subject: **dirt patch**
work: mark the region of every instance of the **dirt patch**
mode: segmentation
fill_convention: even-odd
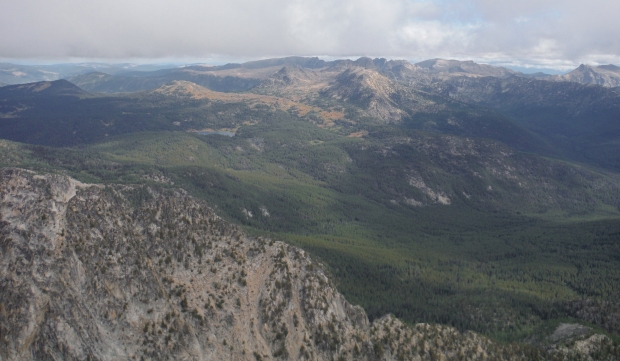
[[[362,131],[352,133],[348,135],[348,137],[355,138],[362,138],[368,135],[370,133],[366,130],[362,130]]]

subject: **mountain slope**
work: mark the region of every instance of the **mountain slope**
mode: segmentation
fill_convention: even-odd
[[[356,115],[347,117],[356,121],[365,116],[372,118],[365,121],[372,124],[391,123],[398,127],[418,129],[434,132],[469,137],[487,138],[497,140],[523,151],[531,151],[547,155],[554,154],[541,139],[509,118],[491,110],[455,101],[444,95],[438,96],[427,91],[423,87],[409,86],[401,81],[395,80],[375,70],[358,67],[351,67],[338,75],[333,82],[320,93],[323,97],[336,100],[345,104],[356,106],[359,110]]]
[[[109,136],[144,131],[167,130],[195,131],[210,128],[237,128],[245,122],[255,122],[271,117],[294,117],[284,111],[295,111],[300,117],[316,109],[318,121],[337,115],[323,114],[322,110],[277,97],[215,92],[188,82],[180,82],[162,86],[157,91],[133,93],[124,95],[107,95],[87,93],[65,80],[9,86],[0,88],[0,132],[2,138],[26,143],[59,146],[69,146],[97,142]]]
[[[580,83],[583,84],[591,84],[600,85],[611,88],[620,86],[620,67],[611,64],[607,65],[603,65],[595,67],[587,65],[581,64],[578,68],[557,78],[560,80]]]
[[[473,333],[461,333],[451,328],[421,325],[411,329],[392,317],[380,318],[371,325],[362,309],[350,305],[335,289],[318,266],[299,249],[265,239],[252,239],[214,215],[204,203],[187,196],[184,192],[141,187],[87,185],[63,176],[41,175],[18,169],[1,169],[0,176],[3,186],[0,192],[0,239],[3,249],[0,265],[0,326],[5,336],[0,348],[2,359],[36,360],[49,358],[105,360],[151,358],[161,359],[258,360],[294,359],[311,360],[384,360],[405,359],[434,360],[438,357],[467,359],[512,360],[541,359],[543,350],[517,345],[503,347]],[[585,354],[598,352],[606,338],[599,334],[597,344]]]
[[[15,85],[9,85],[5,86],[0,89],[0,99],[25,99],[35,97],[50,97],[63,96],[78,97],[87,95],[87,92],[66,80],[56,80],[54,81],[48,81]]]
[[[95,92],[111,93],[128,92],[136,92],[154,89],[175,80],[189,81],[210,89],[217,91],[234,92],[244,91],[252,88],[262,81],[258,78],[239,76],[236,74],[230,75],[225,72],[218,72],[210,67],[185,67],[149,72],[139,72],[123,75],[111,75],[103,73],[92,73],[70,77],[68,80],[88,91]]]
[[[121,92],[133,92],[156,88],[163,84],[164,80],[157,78],[142,78],[114,75],[98,72],[94,72],[81,75],[78,75],[68,78],[69,81],[86,90],[92,92],[110,93]]]
[[[471,104],[480,105],[491,108],[507,116],[518,124],[536,133],[567,158],[620,170],[620,122],[620,94],[613,90],[599,86],[582,84],[571,82],[555,82],[517,77],[512,77],[507,79],[458,77],[447,81],[434,83],[429,91]]]
[[[346,70],[337,76],[334,82],[328,88],[323,90],[322,95],[347,103],[351,103],[360,107],[366,111],[370,117],[371,116],[383,122],[399,122],[408,115],[404,110],[399,109],[398,105],[390,98],[397,92],[396,85],[387,78],[376,71],[359,67],[355,67]]]

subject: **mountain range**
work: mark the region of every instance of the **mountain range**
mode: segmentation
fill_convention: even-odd
[[[109,74],[121,74],[125,72],[138,71],[152,71],[169,67],[169,65],[153,65],[119,64],[87,63],[74,63],[47,65],[31,65],[4,63],[0,63],[0,84],[21,84],[31,82],[57,80],[80,74],[84,74],[96,71],[104,71]]]
[[[346,60],[325,61],[318,58],[289,57],[284,58],[253,61],[241,64],[233,63],[220,66],[192,65],[187,66],[151,65],[87,63],[48,65],[19,65],[7,63],[0,64],[0,86],[4,85],[72,78],[72,81],[90,91],[111,92],[120,92],[152,89],[168,81],[189,77],[189,73],[225,76],[261,78],[284,66],[289,66],[316,69],[331,66],[347,66],[351,64],[363,65],[373,63],[374,68],[389,73],[391,68],[405,68],[416,71],[419,77],[428,76],[450,76],[457,75],[502,77],[517,76],[559,81],[566,81],[601,85],[612,88],[620,86],[620,67],[611,64],[607,65],[593,66],[583,64],[574,70],[563,75],[552,75],[541,73],[525,74],[502,67],[475,63],[471,61],[432,59],[413,64],[403,60],[391,61],[380,59],[361,58],[356,61]],[[145,77],[154,78],[149,81],[126,78]],[[269,69],[260,76],[256,69]],[[202,85],[208,80],[198,81],[184,78]],[[170,77],[169,73],[177,73]],[[120,79],[113,78],[114,74]]]
[[[617,141],[620,131],[617,121],[620,111],[617,91],[606,87],[590,88],[577,82],[551,81],[521,77],[506,69],[466,62],[435,60],[412,64],[402,61],[362,58],[355,61],[345,60],[326,62],[316,58],[297,58],[293,57],[214,67],[195,66],[120,76],[92,73],[70,79],[82,89],[116,93],[120,91],[140,93],[142,97],[153,97],[147,90],[154,90],[174,81],[187,81],[218,92],[245,92],[282,98],[281,103],[297,102],[296,108],[315,107],[311,113],[322,126],[334,127],[334,121],[345,123],[352,131],[361,131],[358,121],[350,118],[374,119],[371,123],[379,122],[400,124],[406,127],[466,136],[496,139],[520,150],[569,159],[614,169],[620,165],[619,160],[613,153],[620,154]],[[135,95],[89,97],[76,103],[84,104],[87,113],[94,102],[100,105],[126,102]],[[7,139],[21,140],[7,135],[21,127],[28,128],[26,120],[5,121]],[[9,114],[12,110],[29,108],[24,114],[38,111],[33,106],[5,105]],[[0,92],[9,98],[21,88],[9,85]],[[597,124],[589,123],[593,113],[597,114]],[[455,122],[453,114],[458,112],[460,120]]]

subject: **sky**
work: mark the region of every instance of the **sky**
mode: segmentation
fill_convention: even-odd
[[[612,63],[620,65],[620,1],[616,0],[284,0],[105,0],[0,0],[0,61],[56,62],[96,60],[114,62],[134,61],[141,62],[168,61],[217,62],[297,55],[333,58],[366,56],[415,61],[434,58],[471,59],[480,62],[526,68],[570,69],[581,63],[596,65]]]

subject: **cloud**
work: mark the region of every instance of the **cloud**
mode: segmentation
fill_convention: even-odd
[[[138,58],[207,58],[215,55],[244,58],[295,55],[355,56],[360,55],[413,58],[450,57],[522,63],[549,64],[571,64],[579,62],[620,62],[620,25],[615,16],[620,13],[620,2],[604,0],[579,1],[575,0],[386,0],[229,0],[225,2],[210,0],[135,0],[131,1],[109,0],[22,0],[0,2],[0,58],[102,58],[115,59]]]

